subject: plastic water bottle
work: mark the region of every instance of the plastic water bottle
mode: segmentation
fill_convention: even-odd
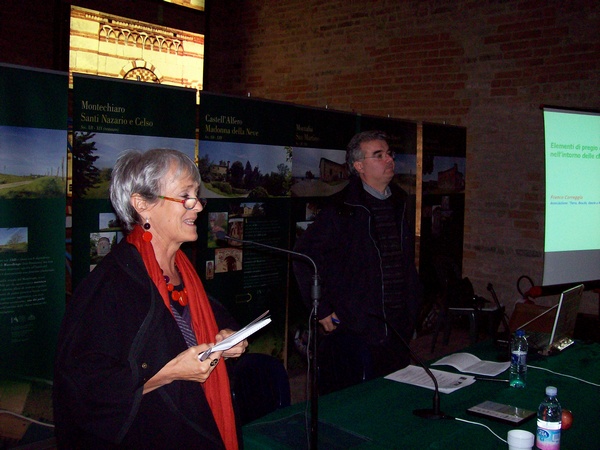
[[[524,388],[526,384],[527,365],[526,360],[527,360],[528,344],[523,330],[517,330],[511,344],[511,360],[509,381],[511,387]]]
[[[538,408],[537,419],[536,448],[542,450],[559,450],[560,446],[561,426],[561,416],[562,412],[561,407],[557,398],[557,388],[553,386],[546,386],[546,396]]]

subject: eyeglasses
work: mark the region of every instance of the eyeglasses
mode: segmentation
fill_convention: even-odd
[[[162,199],[171,201],[181,203],[186,210],[193,210],[199,201],[203,209],[206,205],[208,201],[204,198],[198,198],[188,197],[184,199],[178,199],[170,197],[164,196],[156,196]]]
[[[386,152],[378,151],[374,154],[370,156],[364,156],[360,159],[372,159],[383,160],[387,156],[391,157],[393,160],[395,156],[395,152],[391,150],[389,150]]]

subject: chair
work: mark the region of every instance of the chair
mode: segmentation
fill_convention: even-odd
[[[233,403],[241,425],[251,422],[279,408],[289,406],[291,402],[290,385],[288,375],[282,362],[278,359],[269,355],[260,353],[248,353],[243,355],[237,360],[233,362],[230,374]]]
[[[461,278],[458,266],[451,258],[444,256],[435,256],[434,261],[435,270],[440,289],[440,298],[441,308],[433,333],[430,353],[434,352],[438,334],[443,329],[443,344],[448,345],[453,320],[467,316],[469,323],[469,333],[470,343],[474,344],[477,340],[482,327],[482,321],[486,318],[488,333],[495,338],[500,321],[504,314],[504,306],[485,307],[483,298],[475,295],[472,286],[467,278]]]

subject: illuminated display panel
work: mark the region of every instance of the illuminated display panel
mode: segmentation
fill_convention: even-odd
[[[203,0],[163,0],[166,2],[175,4],[203,11],[205,10],[205,1]]]
[[[69,72],[150,82],[202,90],[204,59],[204,35],[139,21],[92,10],[71,6],[69,62]],[[70,85],[72,88],[72,76],[70,76]],[[195,4],[201,2],[189,2]]]

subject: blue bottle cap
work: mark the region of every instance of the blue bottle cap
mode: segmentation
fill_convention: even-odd
[[[556,396],[557,394],[557,388],[553,386],[547,386],[545,391],[547,396]]]

